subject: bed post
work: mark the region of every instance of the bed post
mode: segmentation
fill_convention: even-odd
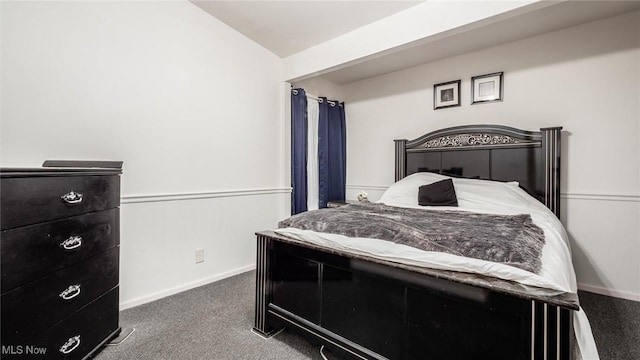
[[[271,301],[271,277],[270,273],[271,263],[269,256],[273,241],[268,237],[258,233],[257,236],[257,253],[256,272],[255,319],[253,331],[263,337],[269,337],[273,334],[274,330],[267,322],[267,317],[268,305]]]
[[[560,164],[561,142],[561,133],[562,127],[540,128],[542,135],[542,144],[544,156],[545,170],[544,180],[545,186],[545,204],[559,219],[560,215]]]
[[[398,140],[394,140],[395,144],[395,180],[396,182],[402,179],[406,176],[406,147],[407,139],[400,139]]]
[[[540,360],[548,359],[561,360],[573,360],[573,317],[572,310],[549,304],[540,301],[532,300],[531,319],[532,323],[531,338],[531,359]]]

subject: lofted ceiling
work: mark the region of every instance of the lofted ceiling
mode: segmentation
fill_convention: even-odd
[[[337,84],[343,84],[482,49],[556,30],[640,9],[640,1],[626,1],[606,0],[596,1],[571,1],[555,1],[541,2],[535,5],[535,10],[510,14],[486,19],[356,60],[338,65],[300,78],[285,80],[297,81],[318,75]],[[332,0],[295,0],[291,1],[269,0],[189,0],[194,4],[275,54],[283,58],[345,34],[356,29],[419,4],[424,1]]]

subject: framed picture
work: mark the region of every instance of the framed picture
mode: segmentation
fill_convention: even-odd
[[[460,92],[461,80],[458,80],[449,82],[437,84],[434,85],[434,110],[439,109],[460,106]]]
[[[499,72],[495,73],[478,76],[471,77],[472,100],[472,104],[489,102],[502,101],[503,97],[503,72]]]

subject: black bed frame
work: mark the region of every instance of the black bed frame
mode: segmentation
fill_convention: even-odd
[[[577,295],[522,285],[485,276],[417,267],[337,251],[304,243],[269,231],[257,232],[256,306],[254,331],[266,337],[284,327],[332,350],[343,358],[366,359],[516,359],[538,360],[573,358],[573,334],[572,312],[579,309]],[[473,125],[448,128],[432,132],[413,140],[396,140],[396,181],[418,171],[429,171],[469,178],[479,178],[503,181],[519,181],[521,186],[559,216],[560,154],[560,127],[544,128],[537,133],[504,126],[488,125]]]

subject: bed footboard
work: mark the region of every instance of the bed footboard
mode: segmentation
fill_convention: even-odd
[[[501,283],[483,286],[460,282],[445,278],[458,273],[427,270],[428,274],[363,258],[303,244],[271,232],[259,232],[257,236],[256,301],[254,331],[266,337],[283,327],[301,334],[313,342],[324,345],[345,358],[362,359],[400,359],[435,358],[514,359],[538,360],[546,359],[571,360],[573,355],[572,311],[577,308],[577,298],[571,294],[551,296],[538,293],[528,295],[519,284],[513,292],[503,291]]]

